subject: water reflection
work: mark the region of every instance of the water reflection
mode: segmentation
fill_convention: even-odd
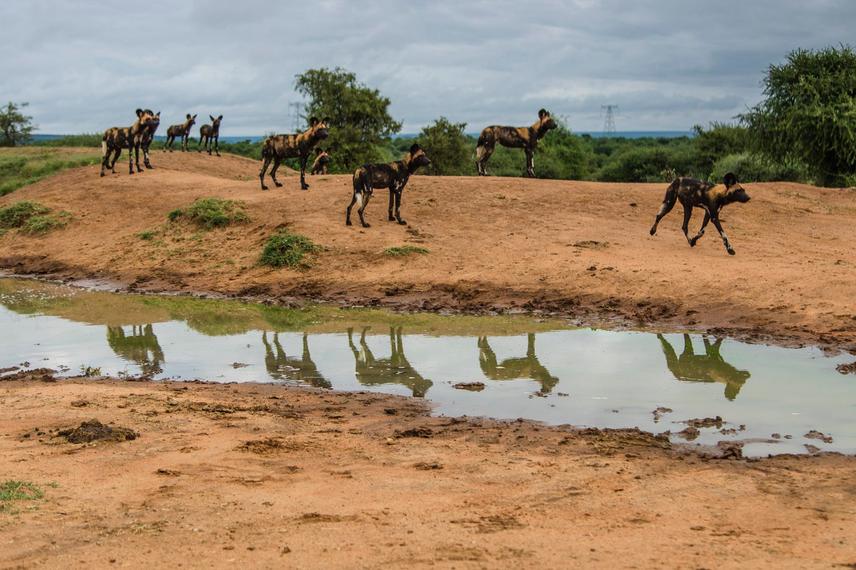
[[[700,382],[718,382],[725,385],[724,393],[727,400],[734,400],[739,393],[742,386],[751,375],[748,371],[738,369],[726,362],[721,355],[721,346],[723,339],[717,339],[712,345],[706,337],[702,337],[706,354],[695,354],[691,338],[687,333],[683,335],[684,346],[681,355],[677,355],[673,346],[659,333],[657,336],[661,343],[667,366],[670,371],[679,381]]]
[[[145,325],[132,325],[130,334],[127,334],[122,326],[107,326],[107,343],[117,355],[124,359],[139,364],[143,376],[153,376],[161,373],[163,369],[161,365],[164,361],[164,353],[150,323]]]
[[[369,386],[387,384],[399,384],[405,386],[411,390],[413,396],[424,397],[433,382],[423,377],[414,369],[405,356],[402,338],[402,327],[390,327],[389,334],[391,353],[390,358],[376,359],[366,342],[366,333],[369,327],[364,327],[360,335],[359,348],[353,342],[353,329],[349,328],[347,332],[349,346],[354,356],[356,367],[355,372],[357,380],[360,384]]]
[[[508,380],[528,378],[536,381],[541,384],[541,393],[549,393],[559,382],[559,378],[552,375],[538,360],[535,350],[535,334],[530,332],[527,336],[527,351],[525,357],[509,358],[498,363],[496,355],[488,342],[487,337],[482,336],[478,338],[479,358],[479,363],[482,371],[486,377],[492,380]]]
[[[332,388],[332,384],[320,373],[310,354],[307,333],[302,334],[302,353],[299,358],[295,356],[288,357],[280,343],[278,333],[274,333],[272,343],[268,341],[267,332],[262,332],[262,339],[265,349],[265,365],[268,372],[271,377],[278,380],[290,380],[309,384],[316,387],[327,388]]]

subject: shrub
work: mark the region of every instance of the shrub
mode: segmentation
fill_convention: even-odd
[[[177,209],[169,212],[168,217],[169,221],[176,221],[181,218],[185,218],[203,228],[210,229],[224,227],[236,223],[246,222],[250,219],[243,210],[243,203],[231,200],[226,200],[212,197],[198,199],[185,209]]]
[[[70,213],[66,211],[61,211],[54,215],[49,213],[31,216],[21,227],[21,232],[32,234],[43,234],[53,230],[61,228],[66,226],[72,217]]]
[[[268,238],[260,258],[260,264],[277,268],[286,266],[294,268],[304,264],[303,260],[305,255],[322,249],[307,237],[285,231],[281,231]]]
[[[46,214],[50,209],[36,202],[28,201],[20,201],[0,209],[0,228],[10,229],[23,227],[28,220],[34,216]]]
[[[384,255],[395,257],[406,256],[413,254],[428,254],[429,250],[423,247],[408,245],[391,247],[384,250]]]
[[[798,181],[804,179],[805,173],[798,167],[791,165],[775,163],[765,157],[747,152],[732,154],[723,157],[714,164],[710,177],[712,181],[720,182],[726,173],[733,172],[741,182],[790,181]]]
[[[444,117],[440,117],[431,125],[424,127],[416,141],[422,146],[431,161],[431,165],[425,169],[426,174],[433,175],[470,175],[475,174],[473,156],[473,148],[470,143],[470,138],[463,134],[467,123],[453,123]]]
[[[657,146],[655,147],[631,147],[618,153],[610,158],[598,174],[597,179],[612,182],[658,182],[663,181],[663,172],[674,172],[681,176],[692,176],[694,173],[692,152],[687,148],[672,146]]]

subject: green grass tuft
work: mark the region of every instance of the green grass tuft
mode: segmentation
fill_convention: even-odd
[[[0,209],[0,230],[19,229],[22,233],[35,234],[43,234],[55,229],[65,227],[73,217],[68,211],[61,211],[55,214],[50,213],[50,209],[36,202],[28,201],[20,201]]]
[[[304,255],[321,250],[320,246],[316,245],[307,237],[285,231],[281,231],[269,237],[263,250],[260,260],[260,264],[272,267],[297,267],[304,264]]]
[[[28,201],[18,201],[0,209],[0,228],[9,229],[23,227],[32,217],[43,215],[49,212],[48,208],[36,202]]]
[[[0,512],[12,513],[16,512],[15,503],[23,501],[35,501],[44,498],[44,492],[35,484],[23,481],[13,480],[6,480],[0,484]]]
[[[409,245],[392,247],[391,247],[384,250],[384,255],[395,257],[408,256],[414,254],[428,254],[429,250],[423,247]]]
[[[237,223],[242,223],[250,220],[244,211],[244,204],[237,201],[213,198],[199,198],[191,205],[183,209],[177,209],[168,213],[168,219],[173,222],[182,218],[187,219],[201,227],[208,229],[225,227]]]
[[[137,236],[140,239],[146,241],[153,241],[157,234],[156,230],[145,230],[138,233]]]

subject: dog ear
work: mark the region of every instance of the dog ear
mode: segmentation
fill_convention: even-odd
[[[189,114],[190,113],[186,114],[186,119],[189,120],[191,119],[191,115]]]
[[[209,115],[210,120],[213,122],[215,121],[215,118],[211,115]]]
[[[161,114],[161,111],[159,111],[154,115],[159,118]]]
[[[735,174],[731,172],[729,172],[724,175],[723,182],[727,188],[737,184],[738,180]]]
[[[543,119],[544,117],[549,116],[549,112],[543,108],[538,111],[539,120],[540,119],[544,120]]]
[[[317,117],[313,117],[315,116],[309,118],[309,124],[312,128],[313,127],[318,123],[318,121]]]
[[[192,116],[192,120],[193,119],[195,120],[197,116],[197,114],[195,114]]]
[[[218,116],[217,120],[220,121],[222,120],[223,116],[222,114]]]
[[[326,127],[327,126],[328,126],[330,121],[329,117],[324,117],[322,120]]]
[[[137,109],[136,110],[136,116],[140,117],[143,113],[143,110],[139,108]]]
[[[419,150],[420,152],[421,148],[419,144],[415,143],[413,144],[412,144],[409,151],[411,155],[416,154]]]
[[[323,148],[319,147],[316,147],[316,154],[319,155],[323,153]]]

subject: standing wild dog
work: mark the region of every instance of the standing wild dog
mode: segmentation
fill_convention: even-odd
[[[142,140],[143,133],[154,120],[154,115],[150,110],[136,109],[137,121],[130,127],[114,127],[106,130],[102,137],[102,153],[101,176],[105,176],[105,171],[108,165],[115,174],[115,164],[119,157],[123,148],[127,147],[129,154],[129,173],[134,174],[133,166],[134,154],[136,155],[136,166],[138,172],[143,172],[139,162],[139,151]]]
[[[427,166],[432,163],[418,144],[413,144],[408,152],[401,160],[389,163],[364,165],[355,171],[353,177],[353,191],[352,200],[346,211],[346,225],[351,226],[350,216],[353,205],[358,203],[358,213],[362,227],[371,227],[364,219],[364,211],[370,201],[374,188],[389,188],[390,192],[389,201],[388,220],[397,222],[402,225],[407,223],[400,217],[400,208],[402,192],[410,177],[419,167]]]
[[[478,140],[476,152],[478,175],[487,176],[485,167],[488,160],[494,151],[497,142],[503,146],[511,148],[523,148],[526,156],[526,177],[535,177],[534,164],[534,154],[538,141],[542,138],[551,130],[556,128],[557,124],[548,111],[541,109],[538,113],[539,120],[529,127],[493,126],[488,126],[482,131]]]
[[[315,175],[322,174],[326,175],[328,172],[328,166],[331,161],[329,153],[324,149],[319,146],[316,150],[316,158],[315,158],[311,169],[310,174]]]
[[[703,236],[707,223],[711,220],[718,231],[729,254],[734,256],[735,252],[722,228],[719,218],[719,213],[725,205],[735,202],[746,203],[751,199],[733,173],[727,173],[723,178],[723,184],[717,185],[704,181],[688,178],[679,178],[672,182],[668,188],[662,204],[650,231],[650,235],[655,235],[659,221],[671,211],[677,200],[681,201],[684,211],[682,230],[691,247]],[[688,226],[692,213],[693,206],[705,210],[704,219],[697,234],[691,239],[688,234]]]
[[[219,130],[223,115],[219,115],[216,119],[212,115],[208,115],[212,122],[211,125],[205,124],[200,129],[200,137],[198,147],[198,152],[201,152],[203,145],[210,156],[212,153],[211,144],[212,138],[214,143],[214,150],[217,156],[220,156],[219,151]]]
[[[299,158],[300,168],[300,181],[302,190],[306,190],[310,187],[305,181],[305,171],[309,156],[313,148],[320,142],[329,136],[328,125],[329,119],[325,118],[320,121],[315,117],[310,117],[309,122],[309,128],[301,133],[297,134],[283,134],[270,136],[265,139],[262,149],[262,156],[263,164],[259,176],[262,191],[269,189],[264,184],[264,176],[272,160],[273,166],[270,172],[270,176],[277,188],[283,185],[276,180],[276,173],[282,160],[288,158]]]
[[[187,151],[188,142],[191,130],[196,121],[197,114],[191,115],[187,114],[185,123],[170,126],[167,131],[167,140],[163,149],[166,150],[173,151],[175,138],[179,138],[182,151]]]
[[[149,155],[149,149],[160,123],[160,110],[153,116],[152,120],[148,125],[146,129],[144,130],[141,142],[141,148],[143,152],[144,160],[144,166],[148,169],[152,169],[153,167],[150,162]]]

